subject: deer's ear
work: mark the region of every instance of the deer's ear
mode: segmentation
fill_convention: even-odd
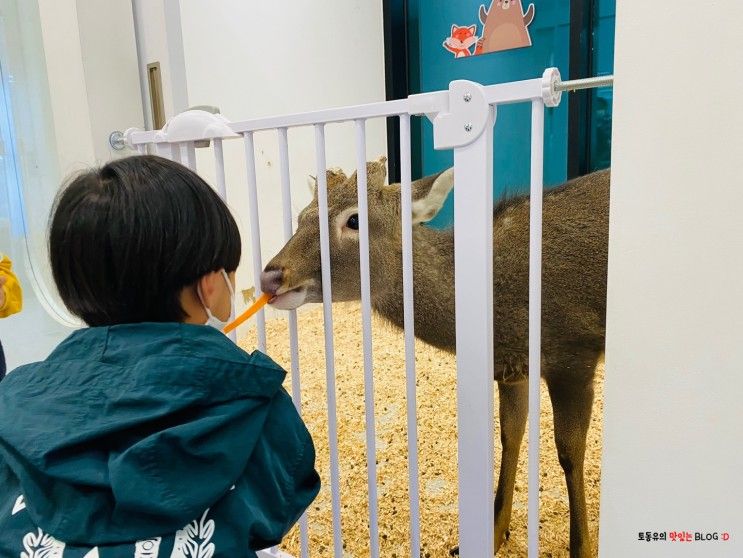
[[[311,175],[309,175],[307,181],[308,188],[313,198],[315,197],[317,190],[317,180],[315,176]]]
[[[369,162],[367,164],[367,183],[369,188],[380,189],[384,184],[387,177],[387,157],[381,156],[377,161]]]
[[[370,191],[383,189],[387,175],[387,170],[386,166],[387,158],[383,156],[375,161],[368,161],[366,165],[367,179],[367,189]],[[348,178],[349,182],[355,185],[359,182],[357,182],[358,175],[356,171]]]
[[[326,177],[328,188],[341,184],[349,179],[341,168],[330,168],[326,170]]]
[[[450,168],[441,174],[422,178],[412,183],[413,198],[412,211],[412,220],[414,224],[429,221],[438,213],[447,197],[454,185],[454,169]]]
[[[349,179],[348,178],[341,168],[330,168],[326,170],[326,183],[329,188],[342,183]],[[317,191],[317,177],[310,175],[308,179],[308,185],[310,192],[314,198]]]

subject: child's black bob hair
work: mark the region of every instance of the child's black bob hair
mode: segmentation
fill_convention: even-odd
[[[156,156],[143,155],[120,159],[76,176],[59,194],[53,207],[49,235],[50,258],[53,276],[62,300],[70,311],[91,326],[100,326],[144,322],[182,322],[187,315],[179,302],[183,288],[194,285],[200,277],[217,270],[236,271],[241,255],[241,240],[237,225],[226,205],[210,186],[196,174],[182,165]]]

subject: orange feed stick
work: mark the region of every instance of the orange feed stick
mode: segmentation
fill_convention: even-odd
[[[225,327],[223,331],[225,334],[230,332],[246,321],[257,312],[272,298],[270,294],[263,293],[256,301],[256,302],[232,322]]]

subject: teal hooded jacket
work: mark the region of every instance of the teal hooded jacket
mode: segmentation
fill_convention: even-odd
[[[147,323],[83,329],[71,334],[45,361],[19,367],[0,382],[0,556],[27,558],[163,558],[254,557],[255,551],[278,543],[314,499],[321,483],[314,467],[315,454],[311,437],[282,385],[286,372],[261,352],[246,353],[215,329],[206,326],[169,323]]]

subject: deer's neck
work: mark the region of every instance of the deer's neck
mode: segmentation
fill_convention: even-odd
[[[451,230],[441,231],[422,226],[415,226],[413,230],[413,268],[415,333],[417,337],[428,343],[446,350],[454,351],[454,263],[453,234]],[[373,307],[381,316],[400,328],[404,328],[403,302],[402,251],[399,244],[396,249],[385,250],[384,257],[372,257],[372,269],[371,274]]]

